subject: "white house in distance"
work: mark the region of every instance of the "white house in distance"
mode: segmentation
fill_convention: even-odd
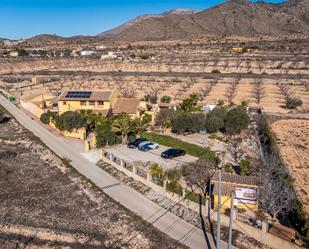
[[[101,59],[112,59],[117,58],[117,56],[114,52],[110,51],[106,54],[102,54],[101,57]]]
[[[84,50],[82,51],[81,52],[81,56],[90,56],[96,53],[95,51],[89,50]]]

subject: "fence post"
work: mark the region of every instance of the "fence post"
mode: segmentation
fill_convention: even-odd
[[[90,145],[88,141],[85,141],[85,145],[84,146],[85,152],[88,152],[90,149]]]
[[[163,185],[164,191],[167,191],[167,180],[164,180]]]
[[[133,173],[136,174],[137,174],[137,168],[134,164],[133,166]]]
[[[101,160],[104,156],[104,149],[102,148],[101,147],[100,152]]]
[[[269,224],[267,221],[262,221],[262,234],[266,234],[268,232]]]
[[[147,181],[152,181],[152,177],[151,173],[147,172]]]

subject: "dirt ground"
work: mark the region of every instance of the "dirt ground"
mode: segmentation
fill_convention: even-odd
[[[1,249],[18,248],[186,248],[151,226],[137,235],[139,230],[144,228],[141,224],[142,220],[115,202],[94,186],[51,152],[35,137],[14,120],[0,124],[0,241]],[[138,236],[127,244],[122,244],[134,235]]]
[[[308,180],[309,170],[309,120],[293,119],[286,120],[275,121],[272,125],[272,129],[276,135],[277,141],[278,146],[283,159],[287,166],[290,174],[294,181],[295,189],[307,213],[309,213],[309,184]]]

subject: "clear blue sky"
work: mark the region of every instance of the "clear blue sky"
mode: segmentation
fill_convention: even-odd
[[[168,0],[0,0],[0,37],[13,39],[28,38],[40,34],[55,34],[63,36],[84,35],[94,35],[119,25],[130,19],[139,15],[160,13],[177,8],[205,9],[224,1],[225,0],[176,0],[172,1]]]

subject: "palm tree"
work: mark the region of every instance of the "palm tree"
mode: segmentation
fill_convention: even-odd
[[[114,121],[112,127],[113,131],[121,133],[122,137],[122,143],[125,144],[128,140],[128,135],[135,130],[135,125],[128,115],[122,114],[121,113]]]
[[[148,127],[151,121],[151,116],[147,114],[144,115],[144,116],[136,118],[134,121],[135,130],[138,136],[140,136],[142,132],[144,132]]]

